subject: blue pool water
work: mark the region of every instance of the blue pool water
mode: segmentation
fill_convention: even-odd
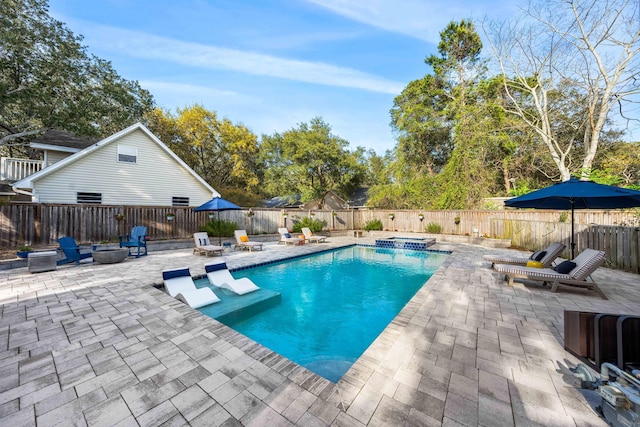
[[[235,278],[248,277],[261,287],[281,293],[281,303],[267,310],[239,319],[226,318],[221,320],[230,327],[291,360],[336,383],[358,358],[431,276],[449,254],[443,253],[353,246],[311,256],[233,272]],[[199,310],[206,315],[206,307]]]

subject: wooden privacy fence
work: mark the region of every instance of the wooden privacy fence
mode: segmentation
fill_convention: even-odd
[[[247,209],[214,213],[222,220],[236,222],[238,229],[245,229],[250,234],[275,234],[278,227],[292,228],[293,224],[307,216],[324,222],[326,230],[344,231],[364,228],[368,221],[378,219],[383,223],[383,229],[401,232],[424,232],[427,225],[433,223],[439,225],[443,234],[511,238],[512,246],[532,250],[544,247],[554,241],[569,242],[570,230],[568,212],[537,210],[435,211],[413,210],[358,210],[312,211],[289,209],[285,218],[281,209],[251,208],[252,217]],[[26,245],[54,245],[60,236],[71,236],[79,243],[93,243],[105,241],[116,241],[119,235],[127,234],[134,225],[145,225],[152,240],[191,238],[209,219],[209,212],[194,212],[192,207],[76,205],[38,204],[13,202],[0,205],[0,243],[3,248],[15,248]],[[575,211],[577,253],[587,247],[605,250],[616,268],[638,272],[638,228],[627,226],[638,222],[632,211],[581,211]],[[175,214],[174,220],[168,221],[167,214]],[[571,252],[565,252],[562,256],[569,257]],[[117,220],[119,214],[124,217]]]

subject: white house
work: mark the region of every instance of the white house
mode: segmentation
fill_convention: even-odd
[[[43,203],[78,204],[83,203],[113,205],[156,206],[199,206],[219,194],[141,123],[137,123],[84,149],[58,161],[29,176],[14,183],[13,187],[15,191],[31,194],[33,202]]]

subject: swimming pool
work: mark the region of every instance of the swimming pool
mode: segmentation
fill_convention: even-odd
[[[281,303],[255,315],[241,318],[224,318],[223,323],[265,346],[333,382],[337,382],[444,261],[448,254],[444,253],[353,246],[306,257],[233,272],[235,277],[248,277],[261,287],[281,293]],[[207,306],[199,311],[207,315]]]

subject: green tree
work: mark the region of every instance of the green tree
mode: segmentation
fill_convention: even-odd
[[[452,124],[446,110],[448,99],[445,92],[444,81],[437,76],[427,75],[420,79],[410,82],[400,95],[394,99],[394,105],[391,111],[391,126],[397,136],[398,143],[395,150],[395,155],[402,166],[399,170],[410,176],[420,173],[434,174],[439,172],[449,158],[453,149],[452,132]]]
[[[391,183],[391,178],[389,170],[389,165],[392,158],[392,154],[389,150],[382,156],[378,155],[374,150],[369,150],[366,154],[366,164],[367,170],[366,177],[363,184],[371,186],[372,185],[385,185]]]
[[[636,186],[640,185],[640,142],[627,143],[623,142],[618,142],[609,146],[607,150],[601,153],[595,164],[596,168],[592,172],[589,179],[596,180],[595,175],[605,175],[611,177],[616,177],[613,180],[615,184],[620,184],[624,186]]]
[[[437,204],[442,209],[465,208],[476,206],[487,191],[487,183],[491,181],[490,172],[484,167],[486,140],[481,136],[487,129],[486,116],[487,109],[477,85],[485,70],[484,63],[480,57],[482,42],[472,22],[463,20],[458,23],[452,22],[440,33],[441,41],[438,46],[439,56],[429,56],[426,61],[438,76],[445,81],[445,93],[448,101],[446,108],[454,122],[453,131],[453,140],[454,148],[450,158],[439,177],[440,194]]]
[[[258,187],[259,181],[257,160],[258,148],[257,138],[251,131],[241,124],[234,124],[228,119],[218,119],[216,112],[207,110],[199,104],[177,110],[176,116],[160,109],[155,109],[145,116],[148,127],[197,173],[227,198],[245,206],[254,204],[258,197],[254,197]]]
[[[521,120],[505,113],[504,106],[509,100],[504,89],[502,76],[487,77],[486,61],[481,57],[482,42],[472,21],[450,22],[442,32],[437,55],[429,55],[425,61],[434,72],[410,83],[395,100],[391,111],[392,125],[398,136],[394,159],[388,169],[392,179],[387,184],[375,186],[370,192],[372,199],[378,207],[390,207],[394,204],[409,207],[453,209],[481,207],[483,197],[498,193],[509,193],[513,182],[535,170],[530,163],[536,151],[529,148],[531,134]]]
[[[431,55],[424,61],[433,68],[435,75],[446,82],[449,98],[456,101],[463,107],[467,101],[465,95],[473,83],[468,80],[475,80],[484,71],[483,62],[480,57],[482,46],[482,41],[472,22],[464,19],[458,23],[451,21],[440,34],[441,40],[438,45],[439,56]]]
[[[366,161],[363,156],[362,148],[350,153],[347,141],[331,133],[331,127],[317,116],[308,123],[303,123],[281,134],[263,135],[260,148],[264,171],[264,187],[267,193],[274,196],[301,194],[303,201],[313,200],[329,190],[333,190],[345,198],[364,180],[366,173]]]
[[[65,25],[48,15],[48,4],[46,0],[1,0],[0,5],[0,146],[14,146],[25,142],[48,128],[59,128],[83,135],[107,136],[139,120],[153,105],[153,97],[136,82],[126,80],[119,76],[110,63],[88,54],[85,47],[81,45],[82,37],[74,35]]]

